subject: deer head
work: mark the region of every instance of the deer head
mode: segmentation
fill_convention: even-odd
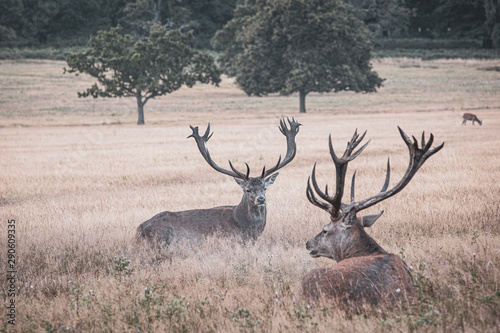
[[[260,177],[250,177],[250,166],[246,163],[246,172],[244,173],[236,169],[230,160],[228,160],[229,164],[231,170],[224,169],[219,166],[213,161],[207,148],[206,144],[213,134],[210,131],[210,122],[203,136],[199,136],[198,127],[190,126],[193,132],[189,137],[193,137],[196,141],[198,147],[201,154],[209,165],[217,171],[223,174],[233,177],[237,183],[243,190],[243,197],[242,201],[248,202],[248,204],[257,207],[264,207],[266,203],[266,199],[265,194],[268,187],[273,184],[279,173],[277,171],[292,161],[296,154],[296,147],[295,138],[301,125],[293,119],[287,119],[290,127],[289,129],[284,119],[280,119],[280,124],[279,128],[282,134],[286,137],[287,145],[287,151],[283,161],[280,156],[275,166],[267,170],[264,165]]]
[[[365,144],[355,152],[353,152],[363,139],[366,133],[366,130],[360,138],[356,130],[351,140],[347,143],[347,147],[342,157],[338,158],[334,151],[330,134],[329,141],[329,148],[336,170],[336,186],[334,195],[330,197],[327,185],[324,192],[318,186],[315,175],[316,165],[314,165],[311,176],[308,180],[307,191],[307,197],[311,203],[328,212],[331,217],[331,222],[323,227],[322,231],[318,235],[307,242],[306,246],[312,257],[327,257],[339,261],[349,258],[373,254],[387,253],[366,233],[364,229],[373,225],[376,220],[382,215],[383,211],[375,215],[358,217],[358,213],[400,192],[411,180],[418,170],[428,158],[437,152],[443,147],[444,143],[435,148],[430,149],[434,139],[432,133],[428,142],[426,144],[424,132],[422,135],[422,141],[420,149],[417,139],[413,136],[413,143],[404,132],[398,127],[400,133],[409,150],[410,158],[408,167],[402,179],[392,188],[388,190],[390,179],[390,164],[388,159],[385,182],[380,192],[374,196],[360,201],[355,200],[355,171],[352,177],[350,203],[342,203],[345,179],[348,163],[360,155],[370,141]]]

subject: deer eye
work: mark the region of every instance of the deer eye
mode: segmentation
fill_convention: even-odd
[[[322,232],[323,235],[326,235],[327,234],[327,230],[325,228]]]

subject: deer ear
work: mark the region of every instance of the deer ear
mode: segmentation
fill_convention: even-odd
[[[364,216],[361,218],[361,223],[363,226],[364,227],[371,227],[378,218],[382,215],[384,211],[381,211],[379,214]]]
[[[278,172],[265,179],[265,186],[266,188],[273,184],[275,180],[279,174]]]
[[[234,179],[237,183],[242,189],[245,189],[245,181],[241,179],[234,177],[233,177]]]

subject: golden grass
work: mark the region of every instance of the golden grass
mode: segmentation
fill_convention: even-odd
[[[498,331],[500,327],[500,212],[500,72],[477,70],[497,65],[499,61],[419,61],[407,59],[384,59],[373,65],[386,81],[378,94],[313,94],[307,98],[308,114],[297,115],[298,97],[248,98],[226,78],[219,88],[199,85],[150,102],[145,106],[146,126],[137,126],[133,99],[82,100],[75,93],[90,85],[90,78],[62,75],[63,62],[44,61],[0,62],[0,149],[1,153],[0,196],[0,266],[6,267],[7,219],[16,219],[17,261],[16,326],[8,325],[2,311],[2,327],[8,331],[136,332],[157,331],[315,331],[361,332],[410,331]],[[397,131],[397,125],[419,139],[422,131],[435,134],[435,146],[445,141],[443,150],[430,158],[403,192],[366,212],[386,211],[369,232],[388,252],[400,253],[413,268],[423,297],[400,310],[349,318],[339,309],[310,308],[294,303],[294,294],[305,272],[315,267],[335,264],[328,259],[311,259],[303,244],[328,222],[328,215],[310,204],[305,197],[306,181],[316,160],[319,182],[334,184],[334,169],[328,153],[328,133],[332,133],[335,149],[341,153],[355,128],[368,131],[369,147],[349,166],[348,177],[357,169],[357,198],[373,195],[382,187],[387,157],[391,158],[393,186],[407,167],[407,150]],[[198,248],[178,247],[162,252],[134,242],[135,227],[158,212],[238,204],[241,191],[231,178],[216,173],[203,161],[190,135],[189,123],[204,128],[209,121],[215,133],[208,146],[214,160],[225,166],[228,157],[241,168],[243,160],[249,163],[255,176],[264,164],[272,165],[285,150],[285,141],[277,128],[279,115],[292,115],[304,125],[297,137],[298,153],[294,161],[284,169],[268,192],[268,225],[256,243],[243,245],[232,239],[210,239]],[[484,126],[461,126],[462,112],[477,113]],[[0,290],[6,300],[7,283],[2,282]]]

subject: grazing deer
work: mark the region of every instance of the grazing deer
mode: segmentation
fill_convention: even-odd
[[[482,121],[478,119],[476,115],[471,113],[464,113],[463,116],[463,120],[462,125],[466,125],[467,120],[472,121],[473,126],[476,123],[474,122],[478,122],[481,127],[482,125]]]
[[[283,160],[279,157],[277,164],[268,170],[264,167],[259,177],[249,177],[250,169],[246,163],[246,174],[236,170],[230,160],[229,165],[232,171],[221,168],[213,161],[206,146],[207,141],[211,138],[209,123],[205,135],[199,136],[198,127],[190,126],[193,132],[189,137],[194,137],[201,154],[209,165],[220,173],[233,177],[243,191],[243,196],[240,203],[236,206],[224,206],[207,209],[200,209],[176,212],[163,212],[142,223],[137,230],[137,237],[159,242],[167,245],[179,239],[198,240],[209,235],[218,234],[227,236],[240,235],[243,240],[256,239],[263,231],[266,224],[266,189],[273,184],[278,175],[277,171],[292,161],[296,154],[296,147],[295,138],[301,125],[292,118],[292,122],[288,119],[290,128],[288,128],[285,121],[281,118],[279,129],[286,138],[287,144],[287,151]]]
[[[423,132],[422,137],[422,147],[419,148],[417,140],[413,137],[414,142],[398,127],[400,133],[409,150],[410,156],[409,165],[402,179],[391,189],[387,190],[390,178],[390,165],[388,159],[385,183],[377,195],[361,201],[355,201],[354,190],[356,171],[353,175],[351,185],[351,202],[347,204],[342,202],[347,165],[365,149],[369,141],[353,154],[353,151],[364,138],[366,131],[361,137],[355,132],[342,157],[338,158],[334,151],[330,134],[329,141],[330,153],[336,168],[336,187],[334,196],[328,195],[328,186],[322,191],[316,182],[316,163],[313,168],[307,184],[307,197],[311,203],[328,212],[331,217],[331,222],[323,227],[322,231],[305,244],[312,258],[325,257],[338,261],[336,265],[312,270],[305,275],[297,295],[301,300],[307,301],[330,300],[357,308],[361,304],[376,305],[384,301],[396,301],[406,293],[413,294],[414,288],[412,276],[406,264],[397,256],[386,251],[366,233],[365,228],[371,227],[378,218],[382,215],[383,211],[378,214],[358,217],[358,213],[396,194],[405,187],[427,159],[441,149],[444,144],[429,150],[433,142],[433,134],[426,144]]]

